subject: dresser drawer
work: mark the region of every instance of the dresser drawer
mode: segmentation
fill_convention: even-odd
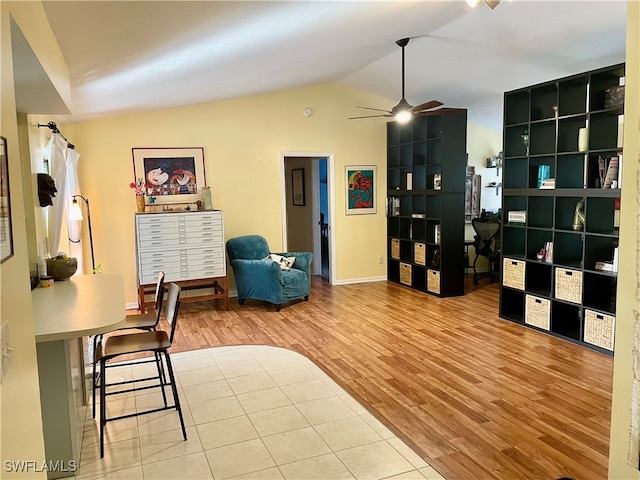
[[[211,246],[213,247],[197,248],[192,248],[186,251],[190,262],[191,261],[195,261],[215,258],[221,261],[225,261],[225,256],[224,249],[220,246]]]
[[[188,253],[188,249],[175,249],[173,250],[150,251],[140,252],[139,257],[141,261],[149,259],[167,259],[184,257],[186,260]]]
[[[198,232],[192,233],[191,231],[187,236],[186,240],[186,244],[194,246],[204,245],[219,245],[223,243],[223,236],[221,232]]]
[[[189,228],[200,227],[204,227],[215,228],[221,231],[222,227],[222,219],[219,217],[207,217],[209,218],[193,219],[187,219],[185,223]]]
[[[179,247],[181,245],[186,245],[187,241],[186,237],[182,239],[175,237],[173,238],[161,238],[145,240],[139,240],[138,245],[140,249],[163,248]]]
[[[189,274],[194,278],[220,277],[226,275],[226,266],[223,264],[214,264],[212,265],[205,265],[189,269]]]
[[[161,226],[165,227],[170,226],[177,226],[178,222],[178,218],[172,215],[152,214],[142,215],[135,217],[140,230]]]
[[[154,238],[160,236],[166,238],[170,238],[178,233],[178,227],[175,225],[169,225],[155,224],[147,227],[143,227],[139,228],[138,233],[138,238],[143,239]]]

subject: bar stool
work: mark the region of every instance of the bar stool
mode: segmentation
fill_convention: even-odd
[[[168,288],[166,312],[166,320],[170,326],[170,334],[162,330],[156,330],[145,332],[138,332],[108,337],[99,343],[94,358],[94,363],[100,365],[100,372],[98,386],[100,390],[100,458],[104,457],[104,429],[106,422],[136,416],[172,409],[176,409],[179,416],[184,440],[187,439],[183,416],[177,391],[177,387],[168,349],[171,347],[177,325],[177,321],[180,304],[179,296],[181,289],[177,284],[171,283]],[[143,353],[144,352],[153,353],[157,360],[157,375],[141,379],[118,382],[107,385],[105,381],[107,362],[124,355]],[[106,396],[148,389],[160,388],[163,396],[164,406],[130,414],[107,418],[106,413]],[[151,380],[158,380],[158,384],[148,385],[110,392],[106,392],[107,387],[111,386],[150,381]],[[164,387],[171,385],[174,404],[168,405]],[[163,356],[166,363],[166,367],[169,378],[167,383],[162,364]]]
[[[165,272],[159,271],[157,280],[154,301],[154,311],[143,314],[126,314],[125,325],[113,331],[115,332],[132,329],[151,331],[156,329],[161,317],[165,288],[164,289]],[[95,362],[93,362],[92,369],[92,391],[93,400],[92,415],[95,419],[96,387],[98,381]],[[104,335],[98,334],[93,337],[93,352],[96,351],[98,343],[102,341]],[[137,362],[139,363],[151,362],[149,361]]]

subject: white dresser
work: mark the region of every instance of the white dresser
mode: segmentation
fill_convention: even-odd
[[[184,295],[180,301],[190,301],[214,299],[225,299],[225,310],[229,309],[226,270],[223,212],[218,210],[198,212],[139,213],[135,215],[136,244],[139,304],[142,312],[153,302],[144,298],[155,290],[158,273],[164,271],[165,281],[178,283],[184,291],[208,289],[209,293],[194,296]]]

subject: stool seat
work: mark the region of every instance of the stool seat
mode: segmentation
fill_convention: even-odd
[[[108,338],[108,340],[99,344],[95,356],[96,361],[100,361],[104,359],[108,359],[125,354],[132,354],[147,351],[151,352],[166,349],[171,346],[167,333],[161,330],[156,331],[142,332],[134,334],[115,335]]]
[[[151,329],[155,328],[158,320],[156,312],[151,312],[143,314],[137,314],[127,315],[126,317],[124,326],[121,327],[117,330],[132,329]]]

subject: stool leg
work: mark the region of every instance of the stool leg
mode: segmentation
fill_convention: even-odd
[[[93,336],[93,347],[92,370],[92,397],[93,401],[92,410],[92,418],[95,418],[96,412],[96,388],[97,384],[96,369],[96,364],[95,357],[97,345],[98,337],[102,336],[97,334]]]
[[[100,388],[100,458],[104,458],[104,428],[106,424],[106,383],[105,374],[106,366],[105,361],[100,361],[100,378],[99,382]]]
[[[179,399],[174,375],[170,359],[169,353],[165,350],[164,352],[171,385],[174,398],[174,403],[179,416],[180,421],[184,440],[187,440],[186,428],[185,428],[183,416]]]
[[[154,352],[159,379],[161,386],[161,391],[163,398],[165,408],[168,405],[165,390],[166,380],[164,372],[164,368],[162,364],[162,358],[159,352]]]

